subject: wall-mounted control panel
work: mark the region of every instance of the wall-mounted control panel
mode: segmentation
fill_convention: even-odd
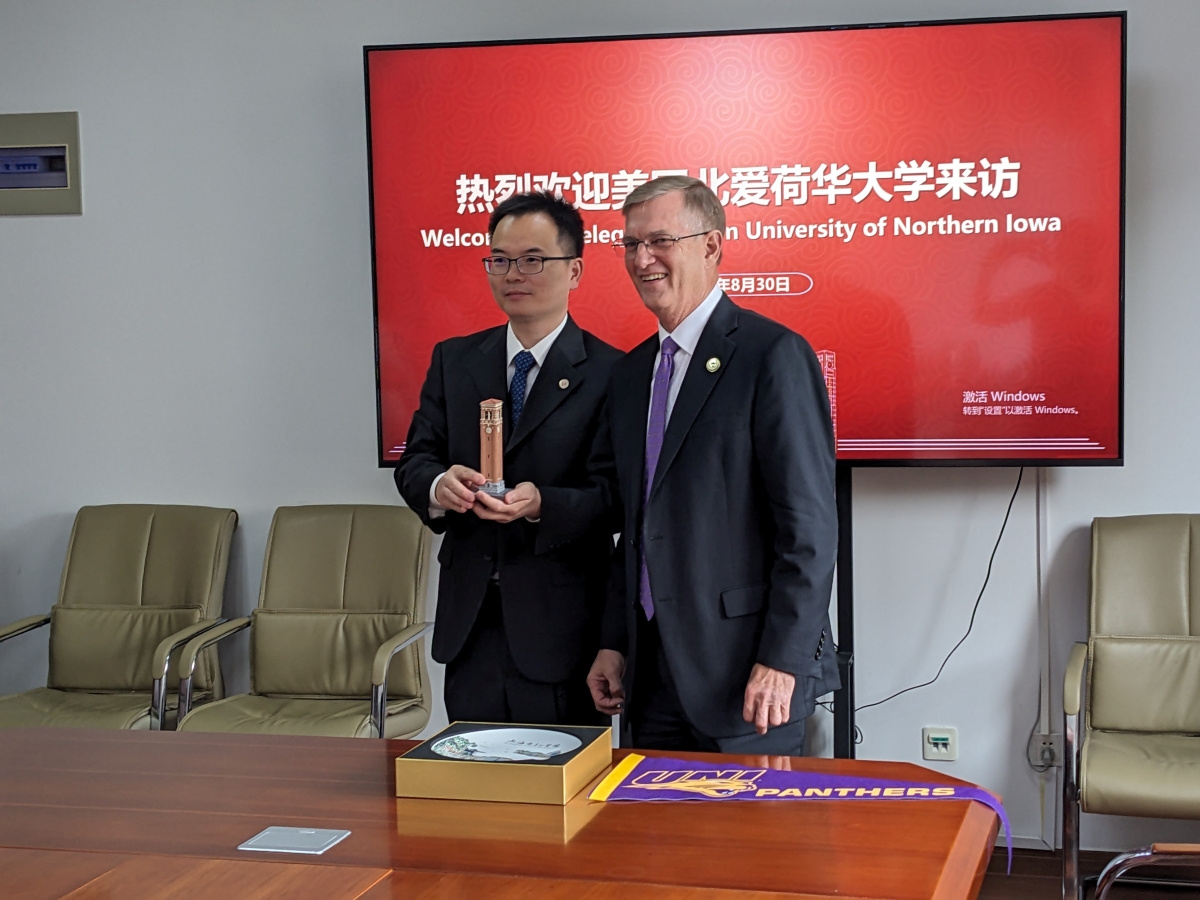
[[[78,114],[74,112],[48,113],[0,114],[0,215],[16,216],[35,215],[68,215],[82,213],[82,196],[80,180]]]
[[[60,145],[53,147],[0,147],[0,189],[67,188],[69,184],[67,170],[67,146]]]

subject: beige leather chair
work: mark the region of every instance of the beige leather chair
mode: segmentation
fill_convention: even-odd
[[[428,678],[420,638],[430,626],[424,623],[424,603],[430,560],[431,535],[412,511],[399,506],[303,506],[277,509],[268,539],[258,607],[249,618],[234,619],[192,640],[179,657],[181,731],[201,731],[399,738],[419,732],[429,719]],[[233,697],[188,712],[193,659],[212,643],[250,627],[251,693]]]
[[[48,687],[0,698],[0,728],[50,726],[145,729],[172,725],[174,704],[168,704],[168,669],[172,651],[220,621],[230,544],[238,517],[234,510],[184,506],[112,505],[81,508],[74,522],[56,604],[48,615],[29,617],[0,630],[1,641],[49,623],[50,627]],[[222,696],[221,672],[214,650],[200,656],[193,687],[201,700]]]
[[[1095,519],[1092,528],[1091,592],[1089,642],[1075,645],[1069,659],[1064,683],[1063,896],[1069,900],[1082,897],[1083,885],[1078,873],[1078,832],[1080,811],[1113,815],[1200,819],[1200,515],[1152,515]],[[1081,686],[1086,669],[1086,690]]]

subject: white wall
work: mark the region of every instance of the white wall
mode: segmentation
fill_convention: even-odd
[[[0,219],[0,621],[47,609],[53,601],[73,512],[82,504],[137,501],[230,505],[241,512],[227,596],[228,615],[253,608],[269,516],[278,505],[319,502],[397,502],[389,471],[375,468],[374,374],[361,48],[365,44],[739,28],[1082,10],[1092,4],[1013,2],[647,2],[635,0],[572,5],[549,2],[212,2],[185,4],[0,0],[0,112],[78,110],[81,116],[84,216]],[[1200,5],[1130,0],[1127,285],[1127,465],[1050,472],[1049,594],[1055,694],[1069,643],[1085,636],[1086,528],[1092,516],[1200,509],[1192,446],[1200,426],[1192,397],[1200,372],[1191,344],[1200,327],[1200,304],[1195,303],[1198,179],[1192,151],[1199,144]],[[965,627],[1015,476],[1015,470],[860,470],[856,476],[859,703],[927,678]],[[946,770],[1003,792],[1022,844],[1052,838],[1057,783],[1025,766],[1024,745],[1038,709],[1038,630],[1032,478],[1026,479],[972,636],[936,685],[861,714],[861,757],[918,760],[921,725],[955,725],[961,758]],[[1200,840],[1195,825],[1086,818],[1085,845],[1112,848],[1172,837]],[[45,678],[45,630],[0,647],[0,693],[34,687]],[[246,687],[245,641],[233,640],[222,655],[234,687]]]

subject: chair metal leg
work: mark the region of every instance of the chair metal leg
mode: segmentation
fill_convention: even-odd
[[[179,685],[177,720],[180,723],[191,709],[193,687],[193,677],[190,675],[181,679]]]
[[[1200,845],[1180,844],[1153,844],[1153,845],[1118,855],[1110,861],[1100,875],[1096,889],[1095,900],[1103,900],[1109,890],[1120,876],[1131,869],[1142,865],[1155,864],[1200,865]],[[1139,883],[1149,884],[1153,882],[1138,879]]]
[[[1086,662],[1087,644],[1077,643],[1072,649],[1065,672],[1063,701],[1064,725],[1063,731],[1064,745],[1062,773],[1062,843],[1063,859],[1062,900],[1084,900],[1084,885],[1079,873],[1079,832],[1081,807],[1080,770],[1082,743],[1079,727],[1086,710],[1083,684]]]
[[[152,685],[151,713],[150,730],[163,730],[163,721],[165,717],[166,695],[166,678],[164,676],[154,678]]]
[[[1064,756],[1062,774],[1063,781],[1062,794],[1062,845],[1063,859],[1062,900],[1084,900],[1084,885],[1079,873],[1079,847],[1080,801],[1078,781],[1078,762],[1077,731],[1079,715],[1064,715]]]
[[[1063,900],[1084,900],[1084,885],[1079,873],[1079,827],[1080,813],[1077,794],[1071,789],[1075,786],[1066,781],[1063,791],[1063,812],[1062,835],[1063,864],[1062,893]]]
[[[384,724],[386,717],[387,695],[386,684],[376,684],[372,686],[371,703],[371,717],[373,737],[380,738],[384,737]]]

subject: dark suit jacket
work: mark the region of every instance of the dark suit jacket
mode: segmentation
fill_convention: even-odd
[[[755,662],[796,675],[791,717],[811,715],[816,697],[839,686],[828,615],[836,553],[835,459],[829,405],[819,361],[803,338],[778,323],[740,308],[723,295],[702,334],[670,416],[648,503],[643,511],[643,472],[651,377],[660,346],[657,335],[641,344],[614,367],[610,390],[610,423],[624,517],[624,531],[604,623],[602,646],[627,653],[626,704],[638,704],[633,688],[639,572],[638,541],[644,536],[656,619],[670,670],[685,712],[692,725],[711,737],[729,737],[754,731],[742,718],[745,685]],[[720,362],[715,372],[705,366],[713,358]]]
[[[550,350],[529,392],[518,427],[512,431],[506,379],[506,327],[499,327],[437,344],[395,477],[402,498],[434,532],[446,534],[438,557],[441,567],[432,656],[440,662],[451,662],[460,653],[475,621],[493,570],[498,571],[506,634],[515,663],[525,678],[553,683],[577,676],[596,654],[613,534],[620,529],[612,514],[614,504],[603,477],[589,481],[588,454],[601,417],[610,368],[622,354],[569,320]],[[480,468],[479,403],[490,398],[505,399],[505,481],[509,488],[527,480],[540,487],[543,509],[538,523],[521,519],[505,525],[484,521],[471,512],[429,517],[429,491],[434,478],[455,463]],[[593,469],[603,474],[605,466],[592,460]]]

